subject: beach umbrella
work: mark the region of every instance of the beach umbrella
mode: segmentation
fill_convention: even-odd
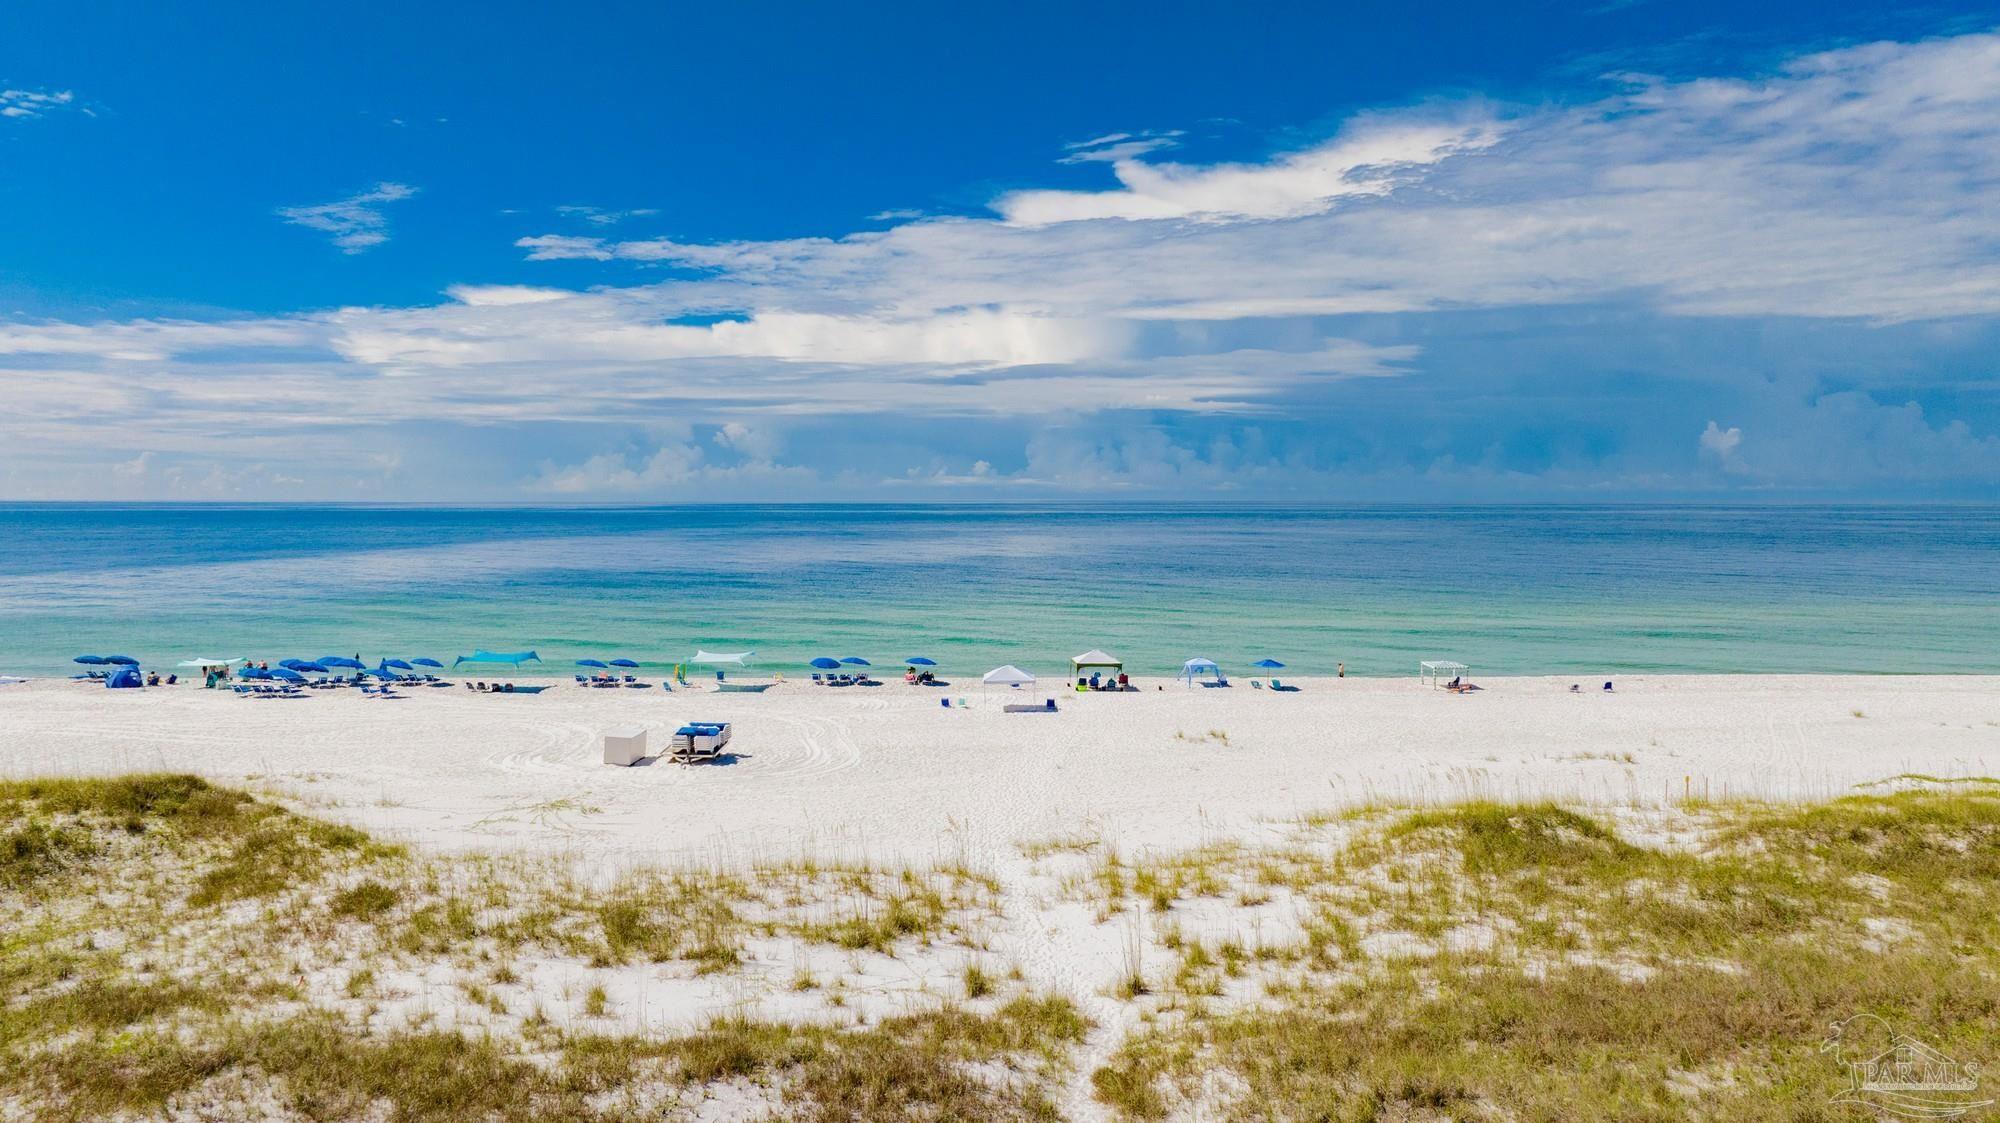
[[[372,676],[387,681],[397,681],[400,677],[386,668],[379,667],[375,669],[364,669],[358,673],[357,677],[366,676]]]
[[[315,673],[320,674],[328,673],[328,668],[318,663],[302,661],[286,665],[290,669],[301,674]]]
[[[365,665],[359,661],[352,658],[337,655],[320,657],[316,662],[325,667],[332,668],[345,668],[357,670],[365,669]]]
[[[105,657],[97,655],[80,655],[72,660],[78,664],[98,666],[104,665],[108,662]]]
[[[866,667],[872,665],[866,660],[857,656],[848,656],[840,659],[839,662],[843,664]]]
[[[575,661],[575,665],[585,667],[600,669],[606,669],[608,665],[604,662],[599,660],[586,658]]]
[[[398,659],[386,659],[381,662],[381,666],[407,671],[413,669],[412,665],[408,662]]]
[[[924,657],[911,657],[905,660],[906,664],[913,666],[923,666],[930,667],[939,665],[935,661]]]
[[[282,667],[271,671],[262,676],[289,682],[305,682],[305,676],[292,668]]]
[[[102,657],[105,664],[125,666],[139,666],[139,660],[125,655],[114,655]]]
[[[1284,669],[1286,664],[1272,659],[1266,658],[1253,663],[1252,666],[1264,669]]]
[[[614,659],[609,661],[609,665],[613,667],[626,668],[636,668],[640,665],[635,661],[627,658]]]
[[[301,666],[312,665],[310,661],[294,658],[280,661],[279,666],[284,668],[296,670]]]
[[[417,658],[410,661],[413,665],[433,668],[442,669],[443,665],[440,661],[429,658]]]
[[[238,674],[240,678],[248,680],[264,680],[272,678],[272,672],[256,667],[246,667]]]
[[[829,670],[839,669],[840,661],[829,657],[816,657],[810,661],[809,665],[816,669]]]

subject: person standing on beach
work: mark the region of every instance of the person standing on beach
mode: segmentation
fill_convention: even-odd
[[[1341,678],[1345,678],[1344,666],[1344,662],[1342,663],[1337,663],[1337,677]]]

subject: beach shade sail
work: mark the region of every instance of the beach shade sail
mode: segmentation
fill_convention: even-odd
[[[755,655],[755,651],[746,651],[735,653],[712,653],[699,649],[688,662],[699,665],[743,665],[750,658]]]
[[[982,678],[983,683],[990,685],[1020,686],[1033,684],[1036,680],[1033,674],[1012,665],[1006,665],[987,672]]]
[[[575,661],[575,665],[583,667],[598,669],[606,669],[607,665],[604,661],[589,658],[581,659]]]
[[[910,657],[904,661],[907,665],[914,666],[918,666],[933,667],[938,665],[935,661],[924,657]]]
[[[135,667],[139,666],[139,660],[126,655],[113,655],[102,657],[105,664]]]
[[[866,667],[873,665],[867,660],[857,656],[842,657],[839,661],[841,664]]]
[[[226,668],[244,661],[239,658],[222,659],[197,657],[182,661],[178,664],[178,668],[196,668],[200,669],[221,668]]]
[[[439,669],[443,669],[443,664],[437,660],[429,658],[417,658],[410,661],[413,665]]]
[[[399,659],[386,659],[381,661],[380,666],[406,671],[414,669],[409,662]]]
[[[1185,679],[1191,684],[1196,677],[1212,676],[1219,679],[1222,675],[1219,666],[1211,659],[1197,657],[1188,660],[1184,663],[1180,676]]]
[[[305,676],[293,668],[280,667],[269,672],[267,677],[289,682],[305,682]]]
[[[505,663],[517,666],[528,661],[541,662],[540,656],[534,651],[507,653],[500,653],[478,650],[471,654],[457,657],[453,666],[465,663]]]
[[[356,659],[342,656],[324,656],[314,661],[323,666],[331,668],[342,668],[358,670],[365,669],[365,665]]]
[[[824,670],[838,670],[841,661],[833,658],[823,656],[812,659],[809,665],[814,668]]]
[[[139,688],[143,686],[142,678],[136,666],[130,665],[120,665],[120,669],[110,674],[106,681],[107,688],[118,689]]]
[[[613,659],[609,661],[609,666],[628,669],[638,668],[639,664],[636,661],[626,658]]]
[[[1268,658],[1253,663],[1252,666],[1262,669],[1272,670],[1285,668],[1287,664]]]
[[[73,662],[79,664],[97,666],[105,665],[107,661],[105,657],[97,655],[81,655],[74,658]]]
[[[1093,649],[1080,655],[1073,657],[1071,661],[1073,670],[1080,671],[1086,668],[1109,668],[1115,670],[1122,670],[1122,660],[1100,649]]]

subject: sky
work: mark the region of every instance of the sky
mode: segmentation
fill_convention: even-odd
[[[1991,5],[1590,0],[1580,3],[639,5],[16,3],[0,7],[0,500],[587,502],[1252,498],[1277,501],[1997,500],[2000,485],[2000,21]]]

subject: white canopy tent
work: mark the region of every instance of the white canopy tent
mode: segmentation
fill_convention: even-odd
[[[1005,665],[987,672],[982,679],[983,683],[989,685],[1001,685],[1016,687],[1033,684],[1037,679],[1033,674],[1012,665]]]
[[[1435,687],[1443,685],[1447,675],[1454,679],[1462,678],[1470,668],[1464,663],[1448,660],[1420,661],[1420,683],[1428,682]]]
[[[755,655],[755,651],[747,651],[736,653],[711,653],[704,650],[698,650],[689,662],[694,665],[744,665],[748,659]]]
[[[1080,672],[1086,668],[1106,667],[1114,670],[1122,670],[1122,660],[1100,649],[1093,649],[1071,659],[1073,672]]]

